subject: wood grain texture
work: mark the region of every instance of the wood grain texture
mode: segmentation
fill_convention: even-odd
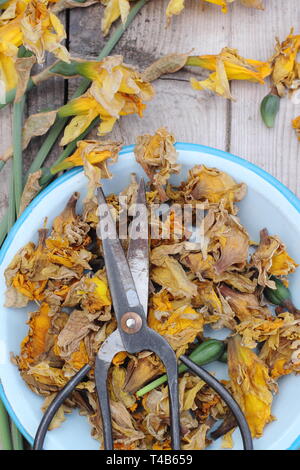
[[[297,140],[290,121],[300,113],[300,106],[294,104],[287,96],[281,100],[280,110],[274,129],[268,129],[263,125],[260,117],[259,104],[269,90],[269,81],[266,85],[262,86],[249,83],[237,82],[232,83],[232,92],[237,101],[231,104],[231,125],[230,146],[231,152],[240,156],[258,165],[276,177],[300,197],[300,144]],[[275,35],[284,41],[292,26],[298,27],[300,23],[300,5],[298,1],[275,0],[277,1],[266,0],[266,12],[261,12],[253,10],[249,11],[237,5],[233,8],[231,19],[232,23],[230,44],[233,48],[238,45],[240,53],[248,58],[254,58],[260,60],[265,60],[274,54]]]
[[[170,77],[164,77],[154,83],[156,98],[148,104],[143,119],[133,116],[122,118],[108,137],[112,139],[120,139],[126,144],[135,142],[136,136],[142,133],[154,132],[159,126],[165,126],[174,133],[178,140],[203,144],[222,148],[226,148],[228,122],[227,121],[227,103],[215,97],[211,98],[198,94],[190,88],[189,77],[200,73],[185,70]],[[165,15],[166,1],[155,0],[146,5],[137,16],[130,28],[126,31],[113,53],[123,55],[125,62],[137,66],[141,71],[162,55],[177,52],[188,52],[194,50],[195,54],[219,50],[228,42],[230,35],[230,23],[228,15],[223,15],[214,8],[207,8],[204,12],[198,2],[189,2],[185,12],[180,16],[175,18],[167,28]],[[95,5],[83,14],[78,10],[71,11],[70,30],[70,49],[72,54],[95,57],[103,44],[103,40],[99,31],[103,7]],[[70,85],[70,93],[72,93],[74,85]],[[212,32],[218,31],[217,35]]]
[[[218,97],[211,97],[191,89],[188,81],[191,76],[202,77],[204,72],[185,69],[175,75],[163,77],[155,82],[156,96],[148,105],[143,118],[132,116],[122,117],[108,138],[122,140],[125,144],[134,143],[138,134],[154,132],[159,126],[165,126],[176,135],[177,140],[203,144],[230,151],[257,164],[275,176],[300,196],[299,164],[300,146],[291,127],[291,119],[300,114],[300,105],[295,105],[287,98],[283,99],[275,129],[271,130],[264,127],[259,114],[259,103],[268,91],[268,84],[261,86],[245,82],[232,82],[232,92],[237,101],[230,103]],[[265,60],[273,54],[276,34],[283,40],[292,26],[298,27],[300,18],[299,0],[265,0],[266,8],[264,12],[249,9],[234,4],[227,15],[222,14],[218,7],[208,6],[203,10],[198,2],[186,0],[186,10],[179,16],[172,19],[171,23],[167,28],[165,13],[167,0],[151,0],[139,13],[114,50],[113,54],[122,54],[127,63],[136,65],[141,71],[161,55],[176,52],[188,52],[193,50],[193,54],[216,54],[225,46],[237,48],[244,57]],[[68,45],[72,55],[82,57],[95,58],[106,41],[100,32],[103,8],[100,4],[86,9],[75,9],[61,16],[68,19],[69,38]],[[71,96],[78,81],[73,79],[67,83],[56,78],[31,91],[28,97],[27,113],[35,112],[58,107]],[[10,114],[9,109],[0,111],[0,150],[4,149],[11,139]],[[0,175],[0,217],[7,202],[7,186],[9,165]],[[27,169],[43,139],[38,137],[31,145],[25,155],[25,166]],[[54,149],[50,162],[58,151]]]

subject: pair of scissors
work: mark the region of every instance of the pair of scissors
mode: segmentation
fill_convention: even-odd
[[[102,241],[102,246],[107,278],[118,327],[102,344],[97,354],[95,362],[95,380],[100,409],[102,417],[104,444],[105,450],[113,450],[112,424],[107,386],[108,371],[115,355],[120,352],[125,351],[131,354],[138,353],[145,350],[154,352],[163,362],[168,379],[170,412],[170,427],[173,450],[180,450],[180,414],[178,390],[178,380],[177,359],[173,350],[167,341],[155,331],[148,327],[147,320],[149,285],[149,257],[148,214],[146,200],[145,185],[142,178],[139,185],[135,205],[136,209],[133,217],[138,217],[139,224],[135,226],[135,234],[130,233],[127,256],[125,254],[117,234],[114,220],[105,199],[102,189],[98,189],[97,196],[99,207],[99,223],[97,229],[97,235]],[[219,394],[227,404],[233,413],[240,428],[245,449],[252,449],[252,443],[251,434],[245,418],[239,406],[223,385],[209,373],[185,356],[180,356],[180,361],[185,364]],[[42,449],[47,430],[55,414],[61,405],[74,389],[84,378],[91,369],[91,365],[87,364],[79,371],[57,395],[48,408],[43,417],[36,434],[34,445],[35,450]]]

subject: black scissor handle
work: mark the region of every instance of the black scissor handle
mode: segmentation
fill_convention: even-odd
[[[91,365],[87,364],[81,368],[69,381],[58,393],[47,409],[40,423],[36,433],[33,448],[33,450],[42,450],[46,434],[53,418],[60,407],[72,392],[75,388],[83,379],[91,369]]]
[[[222,384],[221,382],[214,378],[211,374],[201,367],[185,356],[180,356],[180,361],[186,365],[190,369],[203,380],[217,393],[218,393],[230,409],[234,416],[236,420],[242,436],[244,450],[253,450],[253,442],[250,430],[248,424],[244,415],[240,407],[234,398]]]

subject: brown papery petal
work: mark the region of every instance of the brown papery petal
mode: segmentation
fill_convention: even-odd
[[[175,73],[184,67],[189,56],[189,54],[169,54],[157,60],[150,65],[145,70],[142,75],[142,79],[147,82],[151,82],[159,78],[160,76],[171,73]]]

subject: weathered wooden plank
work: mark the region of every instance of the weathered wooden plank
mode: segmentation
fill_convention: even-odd
[[[267,129],[262,122],[260,115],[259,106],[262,99],[269,91],[269,83],[263,86],[241,82],[235,82],[232,86],[232,92],[237,101],[232,103],[231,112],[232,117],[230,147],[232,152],[245,158],[265,169],[284,183],[293,191],[300,195],[300,144],[297,140],[291,126],[291,119],[300,114],[300,106],[295,106],[290,99],[286,98],[281,100],[280,112],[274,129]],[[276,35],[282,40],[286,38],[292,26],[299,26],[300,15],[299,2],[295,0],[276,0],[276,2],[267,1],[265,12],[244,9],[236,4],[232,12],[232,37],[230,43],[232,47],[238,47],[241,55],[261,60],[265,60],[273,54]]]
[[[156,0],[145,6],[135,19],[118,44],[113,53],[123,55],[126,62],[134,65],[142,70],[156,59],[165,54],[176,52],[188,52],[194,49],[193,54],[200,54],[217,52],[228,42],[230,35],[230,19],[228,15],[223,15],[214,8],[207,9],[203,12],[198,2],[188,3],[185,12],[180,16],[173,19],[171,23],[167,28],[165,14],[166,2]],[[136,136],[142,133],[152,132],[160,126],[167,126],[170,131],[174,132],[178,140],[192,142],[196,142],[225,149],[227,136],[227,103],[214,97],[209,99],[192,90],[188,82],[190,75],[197,75],[203,73],[195,70],[192,74],[190,71],[183,71],[171,77],[165,77],[154,83],[156,90],[156,98],[149,103],[143,119],[133,116],[122,118],[108,137],[121,139],[126,143],[134,143]],[[75,55],[95,57],[104,43],[100,30],[100,25],[103,8],[96,4],[83,14],[79,9],[71,11],[70,32],[70,51]],[[70,96],[74,89],[74,84],[70,83],[69,88]]]

